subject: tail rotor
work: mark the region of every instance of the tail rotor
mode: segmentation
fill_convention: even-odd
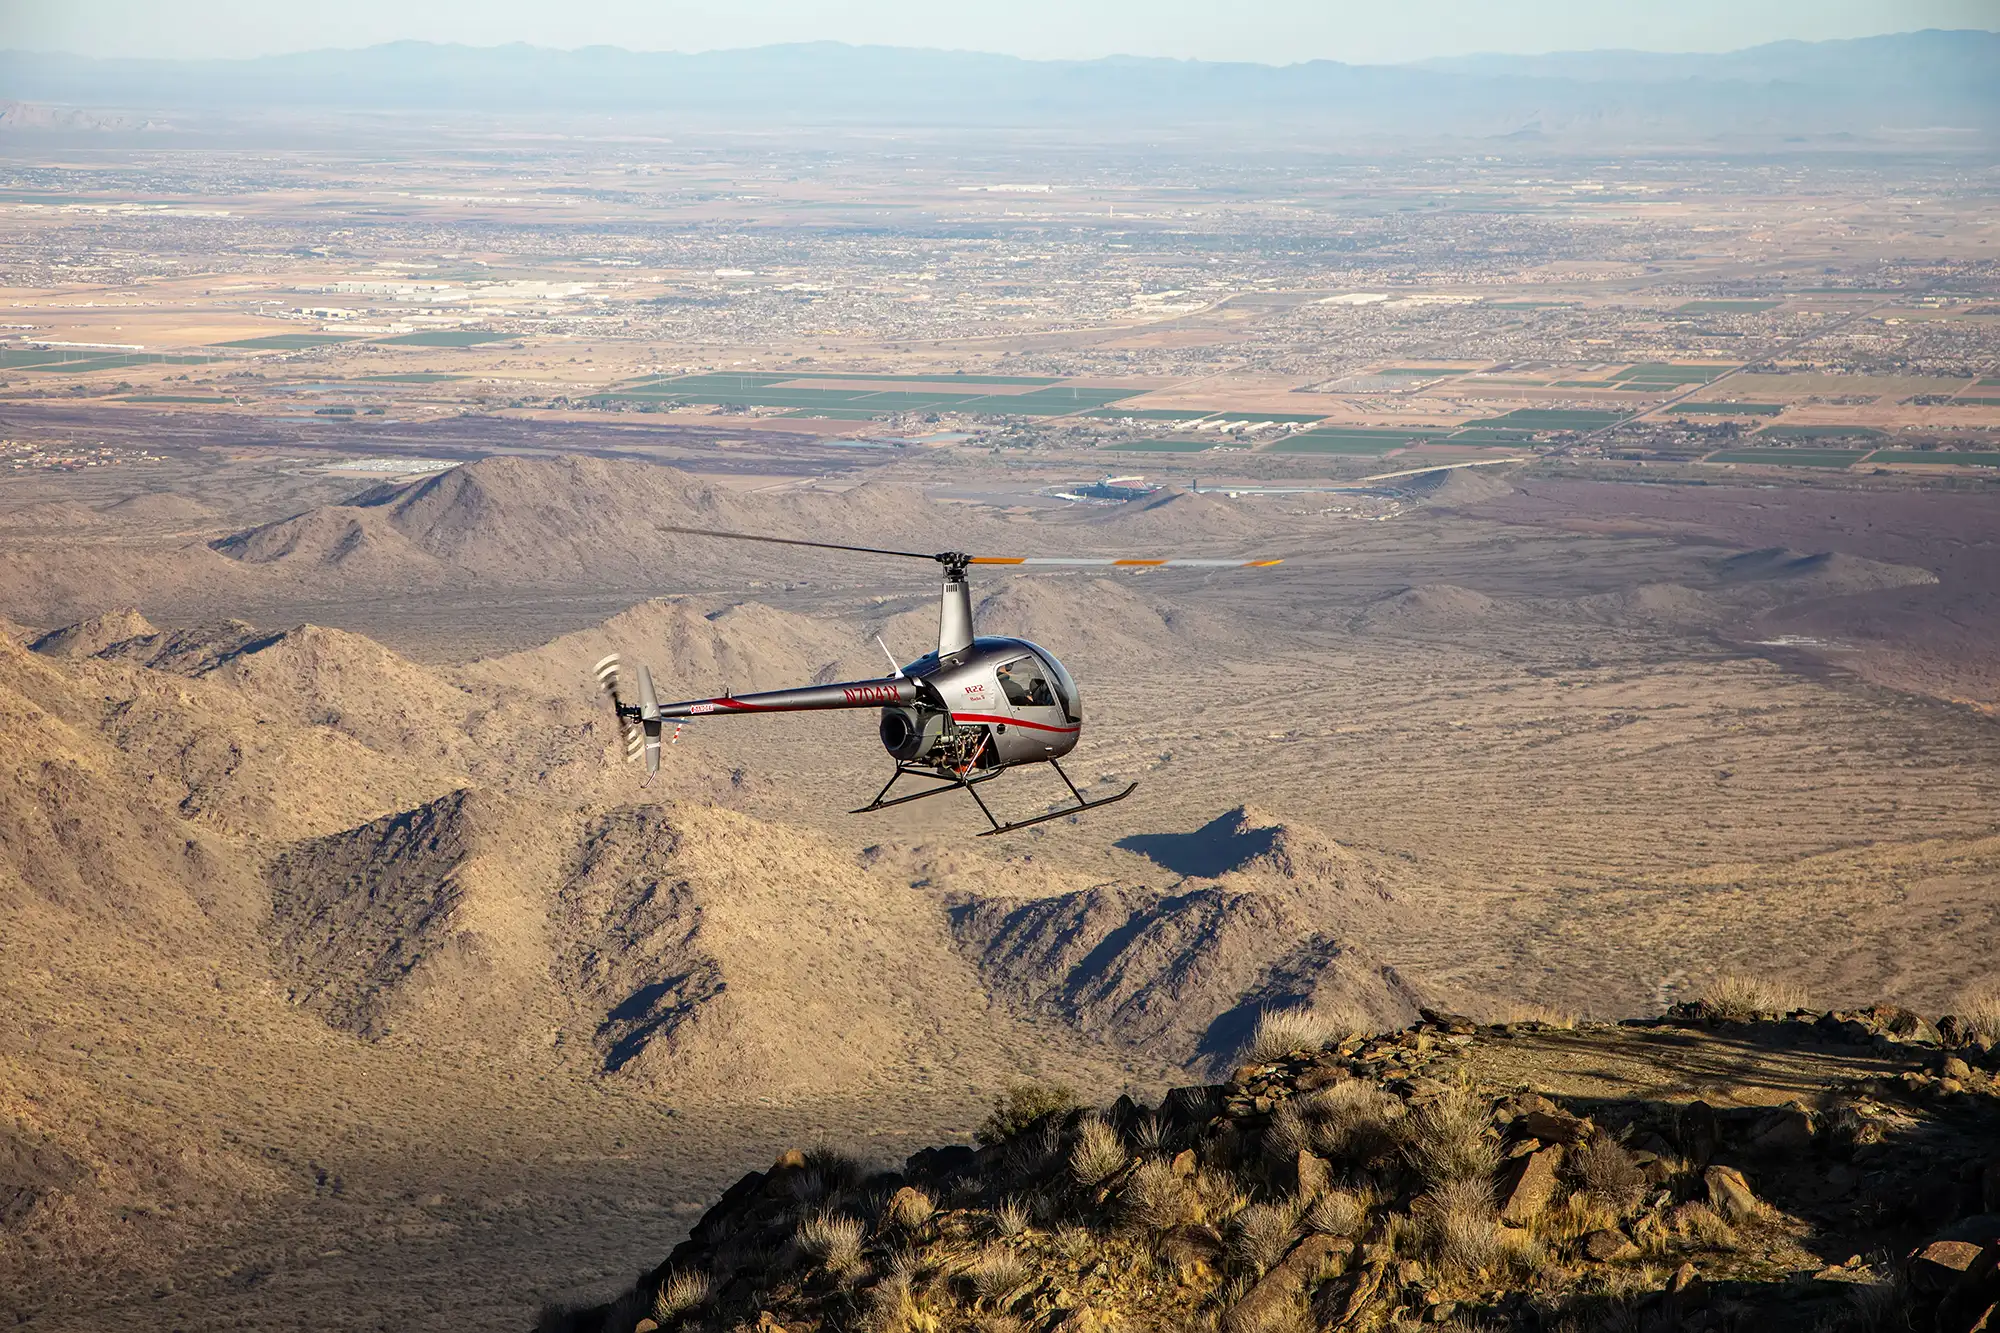
[[[649,669],[643,664],[637,667],[637,703],[627,703],[621,694],[622,660],[614,653],[600,660],[593,670],[599,685],[610,701],[619,724],[627,761],[635,761],[644,756],[648,782],[657,773],[660,760],[662,729],[661,715]]]

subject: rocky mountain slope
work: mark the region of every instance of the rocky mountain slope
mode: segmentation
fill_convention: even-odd
[[[1930,1023],[1904,1010],[1756,1012],[1735,1002],[1686,1004],[1664,1018],[1566,1028],[1537,1024],[1486,1026],[1432,1009],[1401,1030],[1345,1035],[1268,1022],[1224,1083],[1176,1088],[1158,1103],[1079,1107],[1064,1089],[1021,1087],[997,1103],[981,1143],[921,1150],[896,1169],[871,1169],[831,1148],[789,1153],[731,1186],[666,1259],[608,1305],[544,1312],[543,1333],[639,1333],[702,1329],[1035,1330],[1218,1329],[1231,1333],[1403,1329],[1916,1330],[1969,1333],[2000,1321],[2000,1014]]]
[[[1339,924],[1304,910],[1303,885],[1344,904],[1338,848],[1291,856],[1285,834],[1252,829],[1240,865],[1177,898],[1213,908],[1161,910],[1167,895],[1127,887],[1124,919],[1151,912],[1164,939],[1131,948],[1091,998],[1051,1017],[1045,997],[1086,988],[1068,955],[998,960],[972,918],[1022,908],[975,901],[967,886],[1013,884],[982,855],[915,874],[911,851],[880,847],[860,859],[817,834],[726,809],[741,779],[694,752],[679,753],[657,788],[638,796],[583,668],[609,647],[643,642],[665,678],[750,688],[826,673],[876,652],[856,628],[759,604],[655,601],[539,649],[445,671],[413,663],[361,636],[310,625],[272,631],[234,620],[164,630],[126,609],[50,631],[0,637],[0,905],[0,990],[19,1063],[0,1072],[0,1097],[18,1110],[7,1146],[0,1268],[50,1256],[83,1263],[132,1252],[113,1219],[148,1208],[149,1253],[166,1254],[192,1238],[162,1203],[199,1198],[224,1211],[317,1179],[289,1145],[252,1149],[222,1131],[158,1121],[136,1100],[57,1074],[34,1030],[60,1014],[85,1043],[114,1042],[135,1015],[190,1014],[173,1038],[211,1077],[216,1099],[243,1097],[306,1116],[322,1089],[297,1073],[329,1039],[364,1067],[393,1068],[405,1059],[687,1102],[754,1097],[782,1106],[924,1089],[945,1068],[994,1086],[1023,1070],[1155,1084],[1198,1053],[1200,1033],[1267,996],[1356,994],[1359,1007],[1404,1016],[1405,993],[1345,944]],[[203,985],[227,999],[228,1018],[188,1000]],[[251,1063],[223,1053],[252,1032],[263,1053]],[[1253,959],[1295,953],[1285,980]],[[1062,592],[1038,591],[1038,606],[1059,615]],[[1069,894],[1079,886],[1059,874],[1038,889]],[[1131,599],[1073,583],[1070,595]]]

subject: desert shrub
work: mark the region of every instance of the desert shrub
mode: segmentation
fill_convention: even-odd
[[[1070,1157],[1070,1170],[1075,1179],[1086,1187],[1095,1186],[1108,1179],[1124,1166],[1127,1160],[1125,1147],[1117,1131],[1102,1119],[1092,1115],[1081,1121]]]
[[[1428,1253],[1443,1268],[1465,1276],[1496,1268],[1503,1249],[1495,1203],[1490,1186],[1483,1180],[1461,1178],[1441,1182],[1420,1198],[1413,1210],[1421,1226]]]
[[[1800,984],[1733,974],[1717,977],[1700,995],[1700,1000],[1714,1012],[1724,1017],[1746,1019],[1760,1013],[1787,1013],[1807,1007],[1809,996],[1805,987]]]
[[[1406,1151],[1412,1166],[1428,1186],[1436,1187],[1461,1181],[1474,1181],[1487,1188],[1500,1161],[1498,1143],[1487,1136],[1490,1113],[1485,1103],[1466,1091],[1454,1091],[1425,1105],[1409,1118]]]
[[[992,1111],[976,1132],[976,1140],[986,1146],[1013,1138],[1045,1115],[1073,1110],[1079,1104],[1073,1091],[1065,1085],[1022,1081],[1009,1085],[995,1100]]]
[[[1298,1226],[1299,1210],[1290,1200],[1276,1203],[1254,1203],[1242,1209],[1233,1219],[1230,1238],[1232,1249],[1240,1261],[1261,1273],[1279,1261],[1289,1249]]]
[[[1311,1126],[1310,1147],[1318,1155],[1349,1164],[1369,1164],[1382,1159],[1395,1144],[1394,1121],[1404,1112],[1402,1102],[1376,1085],[1363,1080],[1349,1080],[1290,1102]]]
[[[1304,1215],[1304,1224],[1312,1230],[1336,1237],[1350,1237],[1359,1233],[1366,1224],[1370,1200],[1367,1196],[1357,1191],[1336,1188],[1327,1190],[1318,1196]]]
[[[1273,1063],[1298,1052],[1320,1050],[1353,1034],[1364,1025],[1351,1016],[1294,1007],[1260,1012],[1254,1031],[1242,1051],[1242,1058],[1252,1064]]]
[[[1645,1175],[1629,1153],[1609,1135],[1598,1133],[1569,1158],[1570,1173],[1578,1188],[1593,1198],[1626,1213],[1640,1200],[1647,1183]]]
[[[1987,987],[1970,991],[1961,996],[1956,1007],[1956,1014],[1964,1026],[1992,1041],[2000,1042],[2000,988]]]
[[[836,1275],[846,1275],[860,1269],[865,1228],[856,1218],[821,1210],[800,1223],[795,1238],[800,1249],[828,1271]]]
[[[1128,1225],[1147,1230],[1162,1231],[1179,1224],[1187,1214],[1191,1200],[1188,1186],[1166,1161],[1155,1158],[1140,1162],[1127,1177],[1119,1193],[1118,1212],[1120,1220]]]
[[[651,1307],[651,1317],[663,1327],[677,1321],[706,1302],[710,1293],[710,1281],[704,1273],[674,1270],[662,1281],[654,1297]]]
[[[993,1247],[984,1252],[968,1271],[974,1288],[980,1298],[996,1308],[1005,1308],[1030,1280],[1030,1268],[1020,1255],[1011,1249]]]
[[[1009,1198],[1001,1203],[994,1213],[994,1226],[999,1234],[1007,1237],[1018,1236],[1027,1230],[1029,1222],[1029,1209],[1019,1198]]]
[[[926,1224],[935,1213],[935,1202],[928,1193],[913,1186],[906,1186],[896,1191],[885,1208],[885,1218],[891,1225],[906,1230],[915,1230]]]

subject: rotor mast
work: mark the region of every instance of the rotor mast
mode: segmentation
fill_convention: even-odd
[[[939,634],[937,653],[941,660],[960,655],[972,646],[974,634],[969,587],[966,570],[971,558],[963,553],[951,552],[936,556],[944,571],[944,581],[941,595]]]

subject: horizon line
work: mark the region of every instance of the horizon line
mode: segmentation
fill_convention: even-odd
[[[987,57],[1033,64],[1088,64],[1115,61],[1190,65],[1209,64],[1285,69],[1321,64],[1384,69],[1416,68],[1437,63],[1486,59],[1529,60],[1567,56],[1628,56],[1711,59],[1782,46],[1830,46],[1926,35],[2000,35],[2000,27],[1924,28],[1836,38],[1782,38],[1724,50],[1655,50],[1638,47],[1564,48],[1532,52],[1482,51],[1401,61],[1350,61],[1324,56],[1282,63],[1194,56],[1160,56],[1113,52],[1094,56],[1046,57],[972,48],[847,42],[831,38],[690,49],[626,47],[602,42],[567,48],[523,41],[488,44],[402,37],[360,46],[318,46],[244,56],[96,56],[74,51],[12,47],[0,48],[0,55],[56,57],[101,63],[195,64],[200,63],[248,64],[266,60],[325,54],[358,54],[398,47],[421,47],[491,52],[514,49],[570,55],[599,51],[641,56],[656,55],[695,57],[814,47]],[[0,101],[16,100],[0,94]]]

